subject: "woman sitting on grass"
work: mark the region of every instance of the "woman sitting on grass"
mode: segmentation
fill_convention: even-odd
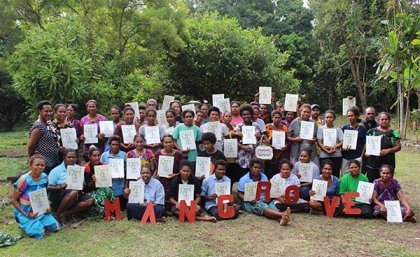
[[[128,203],[126,208],[128,220],[134,219],[141,220],[147,208],[148,203],[152,203],[155,215],[156,220],[161,222],[165,222],[165,205],[164,207],[165,194],[163,186],[158,180],[153,178],[151,170],[148,166],[143,166],[141,172],[141,180],[145,183],[144,190],[144,203]],[[127,200],[131,191],[129,187],[124,190],[124,196]]]
[[[22,175],[14,185],[15,190],[13,191],[11,203],[14,207],[14,212],[15,218],[18,224],[29,236],[37,238],[42,238],[46,232],[54,232],[61,229],[60,225],[48,209],[46,213],[39,215],[33,212],[29,196],[31,192],[47,187],[47,176],[44,172],[46,162],[44,157],[38,154],[34,154],[29,161],[30,172]]]
[[[105,209],[104,207],[105,203],[105,199],[109,199],[110,202],[114,201],[114,195],[111,187],[106,187],[96,188],[95,183],[96,183],[95,170],[95,166],[103,165],[100,160],[101,156],[101,151],[93,145],[89,150],[88,155],[90,161],[85,164],[85,172],[84,176],[85,182],[84,192],[89,194],[95,201],[94,209],[92,210],[94,215],[98,217],[103,218],[105,214]]]
[[[387,211],[384,204],[384,201],[390,201],[399,200],[401,205],[401,210],[402,216],[404,221],[412,222],[416,222],[413,212],[406,199],[405,195],[402,190],[400,185],[397,180],[393,178],[394,172],[394,168],[389,165],[382,165],[380,172],[380,178],[375,180],[374,183],[373,202],[376,204],[373,208],[373,217],[382,217],[386,218],[387,214]]]
[[[366,176],[360,173],[361,169],[360,161],[355,160],[351,160],[349,163],[350,171],[343,176],[340,181],[340,188],[339,193],[340,191],[342,207],[344,207],[349,203],[345,201],[345,193],[353,192],[357,192],[358,185],[360,181],[369,182]],[[370,204],[355,201],[355,197],[350,200],[355,202],[355,205],[351,208],[356,209],[360,209],[361,213],[357,215],[355,214],[350,214],[349,216],[369,219],[372,218],[372,209]]]
[[[290,208],[291,212],[295,213],[298,212],[302,212],[306,213],[309,212],[309,207],[308,202],[301,198],[299,198],[297,202],[293,204],[290,204],[286,202],[285,194],[281,196],[274,199],[270,205],[273,207],[274,206],[280,211],[284,211]],[[294,185],[300,187],[300,182],[297,176],[291,173],[292,169],[293,169],[293,165],[290,161],[286,160],[282,160],[280,163],[280,173],[273,176],[272,180],[285,179],[285,183],[286,187]],[[291,191],[290,196],[291,200],[295,196],[293,191]]]
[[[52,170],[48,178],[48,190],[49,192],[48,197],[52,204],[53,211],[55,211],[55,215],[58,221],[62,224],[64,223],[67,216],[81,212],[87,209],[94,204],[94,199],[87,194],[80,193],[82,191],[67,189],[67,183],[66,185],[67,177],[67,167],[76,164],[77,158],[76,150],[70,149],[65,149],[64,154],[63,152],[64,159],[63,163]]]
[[[340,184],[339,180],[336,176],[332,175],[334,164],[333,162],[327,159],[327,160],[323,161],[321,165],[322,169],[322,174],[319,176],[315,177],[315,179],[325,181],[327,181],[327,190],[326,195],[329,199],[331,201],[334,196],[339,196],[339,184]],[[325,213],[325,210],[324,201],[310,200],[309,204],[311,209],[311,214],[318,215]],[[316,193],[313,189],[309,192],[310,196],[316,195],[314,194]]]
[[[201,184],[199,180],[192,174],[192,169],[191,164],[188,160],[183,160],[180,164],[179,176],[177,176],[171,181],[169,193],[169,202],[170,210],[172,214],[178,217],[180,214],[180,202],[178,198],[179,194],[179,186],[184,184],[193,185],[194,187],[194,199],[196,202],[196,207],[195,212],[196,216],[196,220],[201,221],[210,221],[215,222],[217,221],[215,217],[206,215],[200,216],[201,212],[202,213],[200,205],[201,198],[200,193],[201,188],[200,184]]]
[[[320,175],[319,169],[318,165],[311,161],[312,150],[310,148],[306,148],[301,150],[299,157],[299,161],[295,163],[292,172],[294,174],[300,179],[301,179],[301,175],[299,172],[301,163],[302,164],[310,164],[310,167],[312,171],[312,180]],[[300,197],[305,200],[309,200],[309,192],[312,186],[312,182],[301,182],[300,193]]]
[[[280,225],[285,225],[289,222],[290,218],[290,209],[288,206],[284,212],[280,212],[277,208],[270,203],[265,201],[265,196],[262,192],[259,197],[254,200],[250,201],[244,201],[246,184],[256,182],[267,182],[268,180],[266,176],[261,172],[262,166],[262,161],[255,157],[250,160],[250,171],[241,178],[238,184],[238,189],[237,196],[242,202],[243,209],[249,213],[253,213],[260,216],[264,216],[270,218],[275,219],[279,221]]]

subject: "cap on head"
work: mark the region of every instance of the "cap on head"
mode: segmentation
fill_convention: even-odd
[[[317,104],[312,104],[311,106],[311,110],[315,109],[316,108],[320,109],[320,106]]]

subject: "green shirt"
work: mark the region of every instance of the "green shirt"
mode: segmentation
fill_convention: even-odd
[[[359,181],[369,182],[366,176],[362,174],[359,174],[359,176],[355,178],[351,176],[350,172],[349,172],[342,177],[340,181],[340,189],[339,194],[342,195],[348,192],[357,192]],[[355,201],[355,199],[353,196],[350,200]],[[357,202],[355,203],[357,204],[361,204],[363,203]]]
[[[200,141],[202,136],[200,129],[195,125],[193,125],[189,127],[183,124],[183,123],[181,124],[180,124],[174,129],[173,134],[174,139],[176,140],[178,145],[182,148],[182,143],[180,137],[180,132],[183,131],[189,130],[193,130],[193,132],[196,143]],[[198,155],[197,149],[193,149],[195,150],[190,150],[187,154],[188,160],[191,161],[196,161],[197,153]]]

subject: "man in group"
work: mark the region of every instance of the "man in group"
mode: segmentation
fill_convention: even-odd
[[[318,127],[320,127],[324,125],[324,123],[320,117],[320,106],[317,104],[312,104],[311,107],[311,119],[317,123]]]
[[[367,107],[365,111],[365,120],[363,120],[363,123],[367,131],[374,128],[378,127],[379,125],[375,119],[376,117],[376,110],[372,107]]]
[[[157,101],[154,99],[148,99],[146,105],[147,103],[147,109],[152,109],[157,110]]]
[[[261,104],[260,107],[260,117],[264,122],[265,124],[272,123],[271,115],[270,114],[268,109],[268,105],[265,104]]]
[[[201,195],[205,201],[205,208],[210,215],[214,217],[218,220],[222,220],[218,213],[217,198],[221,195],[217,195],[216,184],[220,183],[224,183],[223,185],[227,192],[223,192],[224,194],[229,195],[231,186],[231,180],[225,175],[227,167],[227,163],[223,160],[219,160],[215,162],[214,173],[210,176],[204,179],[201,189]],[[233,203],[235,209],[234,216],[229,219],[235,219],[238,217],[240,206]],[[228,203],[224,203],[224,211],[227,209]]]

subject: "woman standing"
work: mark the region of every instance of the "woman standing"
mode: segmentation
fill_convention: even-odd
[[[183,122],[181,110],[181,105],[179,101],[177,100],[175,100],[170,103],[170,108],[174,110],[176,114],[176,117],[175,118],[177,122],[181,123]]]
[[[239,111],[241,103],[237,101],[232,101],[231,104],[231,113],[232,121],[235,125],[235,126],[243,122],[243,120],[240,114],[240,111]]]
[[[277,148],[273,148],[273,157],[270,161],[266,161],[266,168],[265,172],[268,178],[271,179],[271,177],[278,173],[280,160],[284,159],[288,160],[290,156],[288,155],[287,150],[287,143],[285,139],[285,146],[279,149]],[[266,132],[267,138],[272,146],[273,134],[277,132],[283,132],[285,136],[288,130],[286,126],[281,123],[282,117],[282,113],[276,110],[271,113],[271,117],[272,123],[266,125]]]
[[[36,154],[40,154],[46,159],[44,172],[47,174],[55,167],[60,164],[59,157],[59,133],[57,128],[51,120],[52,114],[52,104],[48,101],[42,101],[38,103],[37,108],[39,114],[39,118],[32,126],[30,130],[30,136],[28,144],[28,154],[29,158]]]
[[[63,129],[70,128],[74,127],[66,120],[67,113],[66,112],[66,108],[64,104],[56,104],[54,107],[54,118],[53,122],[56,127],[57,127],[58,131],[58,141],[60,146],[59,147],[59,158],[60,164],[63,160],[63,153],[65,149],[62,142],[61,134],[60,130]]]
[[[89,148],[91,145],[95,145],[101,152],[104,152],[106,143],[105,136],[103,133],[99,133],[99,122],[102,121],[106,121],[107,119],[106,117],[97,113],[97,110],[98,106],[96,100],[88,100],[86,104],[88,114],[81,119],[81,123],[83,127],[84,126],[90,124],[97,124],[98,126],[98,134],[97,136],[99,141],[95,144],[84,144],[83,155],[84,158],[87,163],[89,160]],[[81,141],[85,141],[85,138],[83,134],[79,137]]]
[[[44,157],[38,154],[35,154],[30,158],[29,163],[30,172],[27,173],[20,177],[18,181],[14,185],[15,190],[12,195],[11,203],[14,207],[14,212],[15,218],[20,227],[25,231],[25,233],[32,237],[38,238],[42,238],[46,232],[51,232],[60,230],[61,228],[56,219],[50,214],[49,215],[50,210],[43,214],[39,215],[33,212],[31,205],[29,194],[37,190],[47,187],[47,176],[44,172],[46,161]]]
[[[239,166],[237,171],[235,171],[235,177],[230,178],[232,183],[238,182],[241,177],[246,174],[250,167],[250,163],[253,156],[255,148],[256,148],[256,144],[243,144],[243,126],[255,126],[255,135],[257,142],[261,136],[260,126],[256,123],[252,121],[253,112],[253,108],[249,105],[241,105],[239,112],[243,121],[236,126],[234,135],[238,137],[238,153],[237,163]]]
[[[135,130],[138,131],[140,127],[139,123],[135,122],[134,117],[135,119],[135,112],[133,108],[129,105],[128,105],[124,108],[123,113],[124,117],[124,121],[119,123],[116,127],[114,131],[114,135],[118,136],[121,138],[120,149],[121,150],[125,152],[131,151],[131,150],[135,149],[135,145],[133,140],[133,143],[127,143],[129,144],[124,143],[124,137],[122,131],[122,126],[125,125],[135,125]]]
[[[333,176],[340,177],[340,171],[342,163],[342,159],[341,148],[343,140],[343,131],[338,127],[334,126],[335,114],[332,110],[327,110],[325,113],[325,125],[321,126],[318,130],[317,135],[317,141],[320,148],[321,149],[319,162],[321,163],[325,160],[329,160],[333,162]],[[335,131],[335,136],[332,140],[333,145],[326,145],[327,140],[324,136],[324,133],[327,137],[329,131]]]
[[[66,107],[66,114],[67,114],[66,118],[66,122],[70,123],[76,130],[77,136],[78,138],[83,133],[82,130],[82,126],[81,121],[76,118],[77,112],[77,105],[75,104],[68,104]]]
[[[164,188],[165,192],[165,202],[168,203],[169,201],[169,192],[170,184],[173,178],[179,175],[180,163],[184,157],[184,155],[182,152],[175,149],[175,142],[174,138],[170,135],[165,135],[162,139],[163,149],[156,152],[154,161],[155,161],[154,167],[158,167],[159,161],[160,156],[169,156],[174,157],[173,173],[167,177],[159,177],[158,168],[156,168],[153,177],[157,178],[162,184]]]
[[[317,164],[316,145],[316,138],[318,126],[317,126],[316,122],[310,119],[311,110],[311,106],[308,104],[303,104],[300,108],[300,117],[293,120],[289,127],[289,130],[287,136],[287,140],[291,142],[291,155],[292,163],[295,163],[299,158],[299,154],[302,149],[306,148],[310,148],[312,151],[311,161],[312,160]],[[313,136],[311,139],[301,139],[301,131],[302,121],[314,123],[314,127]]]
[[[366,171],[366,175],[371,182],[380,177],[379,172],[380,167],[385,164],[392,166],[395,170],[396,165],[395,160],[395,153],[401,150],[400,135],[398,131],[391,129],[390,123],[391,119],[390,114],[386,112],[381,112],[378,117],[379,117],[379,127],[369,130],[367,133],[368,136],[381,136],[381,147],[380,156],[367,156]]]
[[[178,123],[176,120],[176,114],[175,110],[171,109],[169,109],[165,112],[166,120],[168,125],[166,129],[165,130],[165,134],[167,134],[172,135],[175,128],[178,124]]]
[[[362,157],[365,150],[366,134],[366,129],[362,124],[358,122],[359,116],[359,110],[354,107],[347,109],[347,119],[349,124],[342,126],[343,136],[346,130],[357,131],[358,136],[357,137],[356,149],[350,149],[350,145],[346,148],[342,148],[342,154],[343,160],[342,158],[341,176],[342,176],[349,171],[349,162],[352,160],[357,160],[362,164]]]
[[[141,135],[146,139],[146,143],[145,147],[150,149],[155,153],[161,149],[162,144],[160,143],[162,138],[165,134],[165,131],[163,127],[156,125],[157,123],[156,119],[157,115],[157,114],[156,110],[152,109],[148,109],[146,112],[146,121],[147,121],[145,125],[142,125],[138,131],[140,135]],[[157,136],[159,137],[159,143],[155,142],[147,142],[148,138],[147,131],[146,127],[147,128],[154,130],[157,132]]]

